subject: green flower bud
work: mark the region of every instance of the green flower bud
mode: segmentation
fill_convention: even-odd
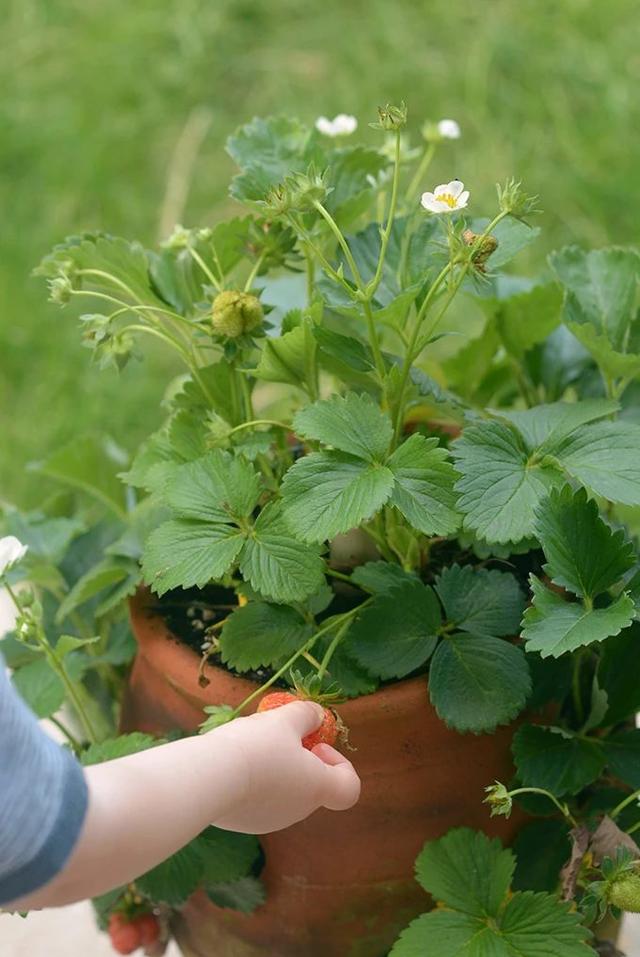
[[[49,297],[51,301],[59,305],[65,305],[70,301],[73,290],[73,286],[69,277],[63,275],[49,280]]]
[[[640,913],[640,874],[637,869],[630,871],[624,872],[610,883],[607,889],[606,896],[609,905],[614,906],[624,911],[635,913]]]
[[[501,211],[505,212],[518,219],[522,219],[526,216],[540,212],[538,205],[538,197],[526,193],[522,190],[520,182],[510,177],[503,186],[496,184],[499,206]]]
[[[485,791],[487,795],[483,802],[489,805],[491,809],[491,816],[502,816],[509,817],[512,810],[512,799],[505,785],[496,781],[494,785],[486,787]]]
[[[192,243],[192,231],[186,228],[181,225],[177,224],[168,238],[161,243],[161,247],[171,250],[178,250],[186,248]]]
[[[379,119],[377,123],[370,124],[372,128],[384,130],[390,132],[395,132],[404,128],[407,122],[407,108],[403,101],[399,106],[388,104],[384,107],[378,107],[378,113]]]
[[[213,303],[212,312],[212,324],[216,333],[229,338],[236,338],[257,328],[263,321],[264,315],[262,305],[257,297],[251,294],[233,290],[220,292]]]

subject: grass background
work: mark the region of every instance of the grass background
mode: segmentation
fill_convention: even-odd
[[[81,430],[106,430],[129,449],[158,421],[157,402],[172,361],[161,352],[118,375],[91,367],[72,315],[47,304],[43,285],[29,276],[32,267],[54,242],[75,231],[98,228],[151,243],[158,237],[161,220],[175,215],[187,225],[208,223],[232,209],[225,195],[232,165],[222,149],[226,135],[253,115],[287,110],[311,122],[319,113],[354,112],[365,129],[380,102],[406,99],[415,130],[425,118],[453,117],[461,123],[464,138],[440,154],[433,170],[433,183],[457,176],[469,186],[477,211],[492,209],[494,183],[513,173],[542,198],[544,235],[530,264],[540,266],[548,249],[572,240],[590,245],[636,242],[640,198],[636,179],[640,149],[640,49],[636,43],[640,14],[635,0],[428,0],[309,0],[51,0],[4,0],[0,67],[0,499],[37,504],[41,485],[24,467]],[[184,198],[171,189],[172,156],[184,155],[185,137],[203,135]]]

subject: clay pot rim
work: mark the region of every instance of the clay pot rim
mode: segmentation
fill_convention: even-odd
[[[170,631],[161,615],[153,611],[152,604],[155,600],[149,587],[139,585],[135,593],[129,600],[130,615],[133,633],[140,650],[154,669],[163,671],[174,686],[180,686],[181,681],[178,675],[187,671],[196,673],[200,663],[200,656]],[[401,705],[401,701],[420,703],[429,710],[433,709],[427,693],[428,678],[426,674],[399,679],[379,687],[373,692],[348,699],[340,703],[340,712],[358,712],[363,708],[369,710],[374,699],[378,710],[383,711],[388,707],[394,710]],[[217,665],[207,664],[202,672],[212,683],[217,675],[223,675],[239,687],[245,686],[247,696],[261,687],[258,683]],[[255,708],[257,700],[247,710],[247,714]]]

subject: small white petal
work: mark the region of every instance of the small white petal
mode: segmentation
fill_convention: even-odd
[[[447,192],[456,199],[462,194],[464,188],[464,184],[458,180],[454,180],[447,184]]]
[[[450,185],[447,183],[441,184],[435,187],[434,194],[436,197],[440,195],[448,195],[450,192]]]
[[[356,131],[358,125],[356,117],[348,114],[341,113],[336,116],[333,121],[334,130],[340,135],[349,135]]]
[[[438,122],[437,126],[440,136],[444,138],[455,139],[460,138],[461,133],[459,125],[455,120],[449,119],[443,119]]]
[[[447,204],[437,199],[433,192],[426,192],[422,194],[421,201],[421,205],[427,210],[434,213],[449,212],[450,208]]]
[[[458,198],[457,203],[457,208],[464,208],[467,206],[469,197],[470,194],[468,190],[464,190]]]
[[[334,135],[333,130],[333,124],[328,118],[324,116],[320,116],[316,121],[315,125],[317,130],[323,134],[331,136]]]
[[[0,574],[2,574],[23,558],[28,550],[27,546],[22,544],[15,536],[8,536],[0,539]]]

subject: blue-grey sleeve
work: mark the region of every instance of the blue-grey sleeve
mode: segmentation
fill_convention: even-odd
[[[0,906],[30,893],[45,885],[64,867],[78,839],[87,810],[88,796],[83,770],[73,756],[44,733],[32,713],[13,689],[0,656]]]

